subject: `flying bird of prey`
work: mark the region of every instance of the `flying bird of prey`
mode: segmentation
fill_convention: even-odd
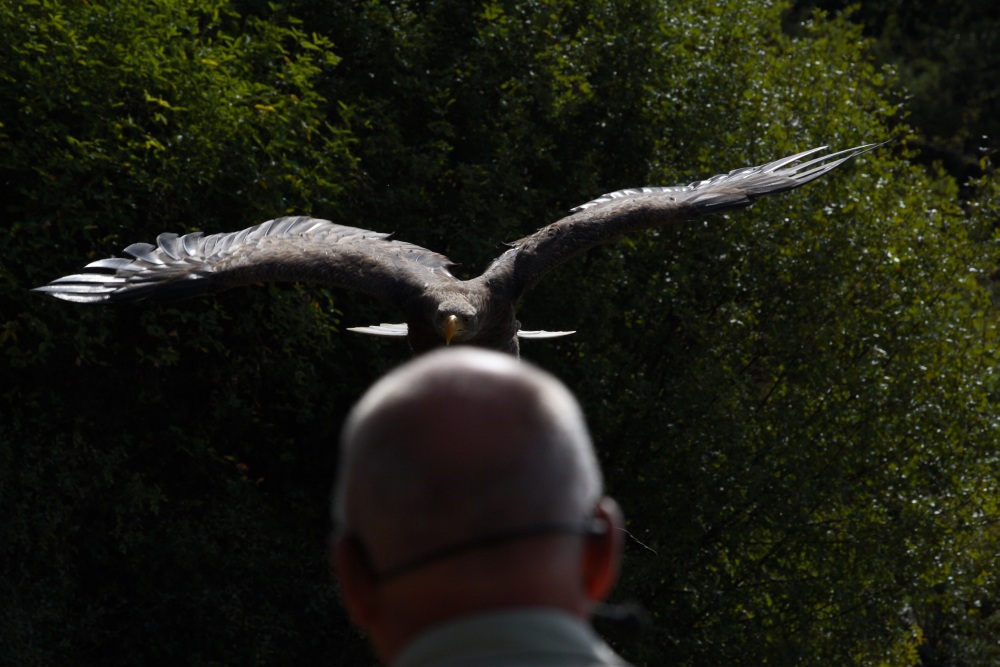
[[[748,207],[758,197],[790,190],[823,176],[850,159],[875,147],[874,143],[816,156],[826,145],[756,167],[743,168],[683,186],[629,189],[612,192],[572,209],[569,215],[515,242],[478,277],[462,281],[448,272],[452,263],[442,255],[416,245],[392,239],[390,235],[308,217],[282,217],[236,232],[204,236],[202,232],[158,235],[156,246],[144,243],[131,244],[123,252],[131,257],[102,259],[86,266],[83,273],[66,276],[35,289],[65,300],[86,303],[112,303],[193,295],[264,281],[301,281],[354,290],[392,302],[402,313],[406,324],[386,324],[349,330],[376,335],[407,336],[414,354],[452,343],[472,344],[518,355],[518,338],[545,338],[574,332],[522,331],[514,313],[522,296],[552,269],[594,246],[615,240],[620,235],[701,215]]]

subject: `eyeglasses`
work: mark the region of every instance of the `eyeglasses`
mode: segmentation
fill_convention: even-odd
[[[381,571],[376,571],[373,566],[370,554],[362,541],[355,535],[351,536],[368,563],[375,583],[380,584],[433,563],[449,559],[468,552],[485,549],[520,540],[539,536],[556,534],[579,535],[593,537],[607,535],[609,525],[603,520],[595,517],[581,523],[565,522],[545,522],[488,534],[442,547]]]

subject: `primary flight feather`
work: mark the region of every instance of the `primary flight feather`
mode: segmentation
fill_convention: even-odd
[[[264,281],[301,281],[354,290],[392,302],[402,313],[406,324],[386,324],[350,330],[376,335],[407,336],[415,354],[449,343],[471,344],[519,354],[518,338],[545,338],[574,332],[522,331],[514,313],[522,296],[553,268],[594,246],[611,241],[627,233],[705,214],[748,207],[757,197],[790,190],[825,175],[848,160],[877,146],[869,144],[804,160],[828,147],[820,147],[759,166],[739,169],[684,186],[639,188],[616,191],[572,209],[568,216],[514,242],[482,275],[463,282],[449,273],[450,259],[419,246],[391,239],[390,235],[308,217],[282,217],[236,232],[204,236],[202,232],[158,235],[156,245],[136,243],[123,250],[130,258],[107,258],[87,265],[82,273],[66,276],[35,289],[61,299],[85,303],[109,303],[193,295]]]

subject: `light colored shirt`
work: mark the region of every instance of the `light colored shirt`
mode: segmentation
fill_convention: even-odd
[[[594,667],[602,666],[629,667],[585,622],[563,611],[544,609],[519,609],[471,616],[434,627],[408,644],[393,663],[393,667]]]

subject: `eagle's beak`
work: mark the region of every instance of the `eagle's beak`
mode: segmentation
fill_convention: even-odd
[[[459,327],[459,322],[456,315],[451,315],[448,319],[445,328],[444,338],[445,338],[446,345],[450,345],[452,339]]]

